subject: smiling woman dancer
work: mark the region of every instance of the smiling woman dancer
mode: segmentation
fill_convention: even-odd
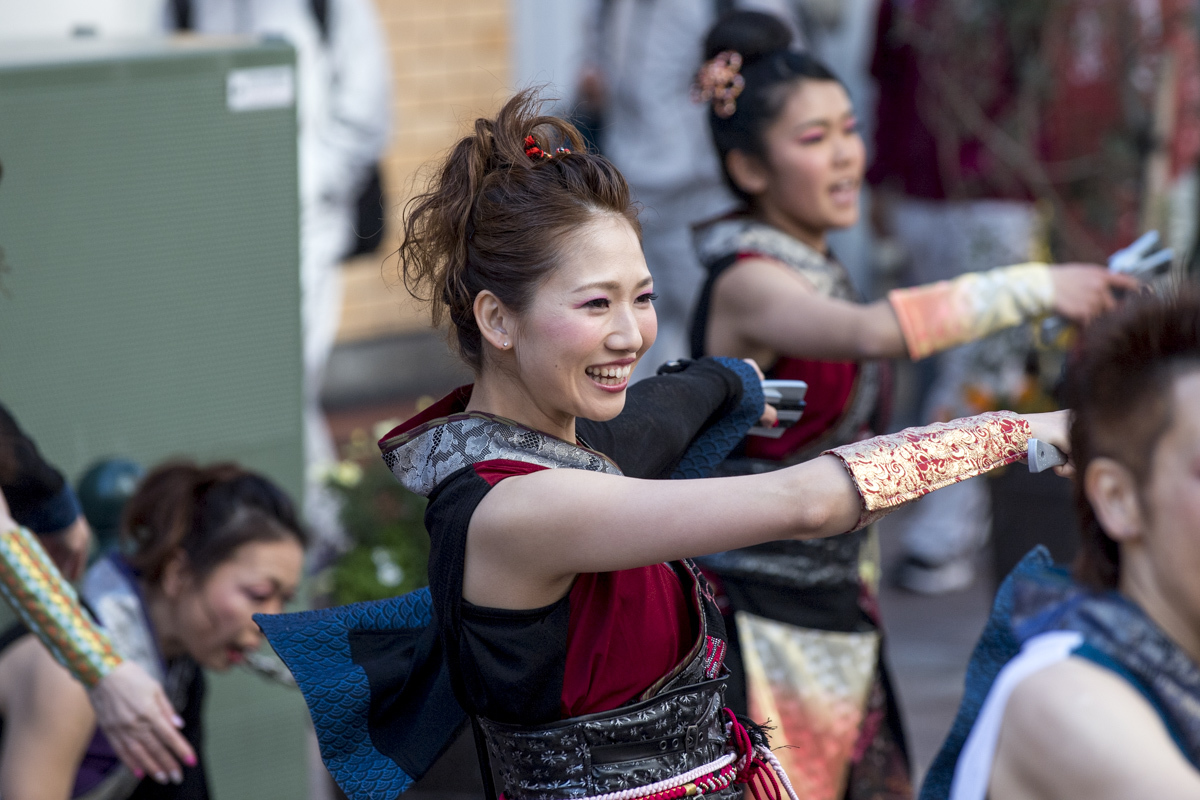
[[[992,414],[860,443],[796,467],[761,476],[659,481],[627,477],[619,466],[637,460],[589,448],[596,421],[621,420],[631,370],[656,336],[652,281],[640,249],[637,218],[625,180],[603,157],[583,152],[578,133],[560,118],[538,116],[535,96],[520,94],[455,145],[429,189],[409,206],[401,255],[407,285],[432,299],[435,319],[449,318],[458,349],[477,379],[389,433],[381,443],[386,461],[405,486],[430,498],[425,520],[431,537],[430,574],[433,616],[457,701],[472,716],[508,800],[583,798],[617,791],[625,799],[704,793],[731,799],[742,794],[735,781],[772,781],[771,757],[724,708],[724,626],[689,557],[781,538],[809,538],[849,531],[914,496],[1021,457],[1030,434],[1064,444],[1064,417]],[[656,448],[657,429],[647,425],[611,442],[626,454]],[[404,658],[398,652],[373,654],[366,670]]]
[[[262,642],[251,616],[256,612],[279,613],[299,580],[305,537],[287,495],[264,478],[227,463],[204,468],[177,462],[159,468],[146,477],[124,511],[123,528],[128,547],[124,555],[111,555],[92,566],[83,578],[81,594],[119,652],[161,682],[182,721],[182,732],[196,754],[202,753],[203,668],[224,670],[238,663]],[[95,716],[84,688],[23,625],[0,633],[0,724],[4,749],[0,758],[0,794],[7,800],[166,798],[202,800],[208,796],[202,757],[173,775],[145,777],[122,766],[107,737],[96,728]],[[0,504],[0,530],[7,521],[7,508]]]
[[[751,437],[720,470],[727,475],[765,472],[810,459],[827,449],[863,438],[876,428],[886,390],[877,358],[922,357],[1051,312],[1082,320],[1113,304],[1112,289],[1136,287],[1136,282],[1093,266],[1028,264],[968,275],[955,281],[893,292],[884,302],[860,304],[846,270],[827,249],[827,232],[856,224],[866,155],[849,95],[833,73],[808,55],[792,51],[789,29],[771,15],[745,11],[725,15],[706,37],[706,62],[697,79],[698,99],[711,101],[710,125],[729,186],[743,200],[744,210],[696,228],[699,258],[709,271],[693,323],[692,354],[754,358],[772,378],[807,381],[809,387],[803,419],[776,439]],[[899,714],[883,667],[876,598],[878,567],[873,542],[865,531],[818,541],[781,541],[721,554],[702,563],[716,579],[730,626],[730,706],[773,720],[775,744],[791,746],[779,754],[799,788],[817,800],[851,797],[909,798],[912,792]],[[822,664],[839,663],[837,670],[821,670]]]

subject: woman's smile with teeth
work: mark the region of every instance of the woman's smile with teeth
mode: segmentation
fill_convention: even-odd
[[[629,378],[634,365],[617,365],[593,367],[586,368],[586,372],[591,379],[602,385],[615,386],[622,384]]]

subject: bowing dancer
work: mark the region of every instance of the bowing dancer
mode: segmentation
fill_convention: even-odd
[[[93,564],[82,580],[81,594],[106,634],[105,647],[121,653],[165,688],[172,712],[181,718],[181,731],[194,753],[202,753],[203,668],[224,670],[240,662],[262,642],[251,615],[258,612],[279,613],[299,582],[306,536],[285,493],[264,478],[227,463],[203,468],[185,462],[160,467],[145,478],[125,509],[122,532],[128,547]],[[147,777],[140,770],[123,767],[108,737],[96,727],[96,717],[83,686],[22,623],[0,634],[0,729],[4,738],[0,759],[0,795],[9,800],[165,798],[203,800],[209,796],[202,759],[195,759],[178,772]],[[9,520],[6,507],[0,506],[0,528]]]
[[[1137,282],[1095,266],[1023,264],[890,293],[886,300],[863,304],[826,241],[827,232],[856,224],[865,162],[863,143],[849,95],[834,74],[808,55],[791,50],[791,31],[773,16],[754,12],[735,12],[723,17],[709,33],[695,93],[710,104],[709,125],[730,187],[744,203],[741,211],[696,227],[695,244],[708,273],[692,326],[692,354],[754,358],[771,378],[808,382],[804,417],[777,438],[750,437],[721,468],[721,474],[760,474],[811,459],[827,449],[864,439],[878,428],[888,388],[880,358],[919,358],[1052,312],[1082,321],[1114,304],[1113,290],[1134,288]],[[854,533],[816,541],[795,537],[720,554],[701,562],[722,594],[730,638],[730,705],[774,723],[773,743],[789,747],[778,754],[807,796],[823,800],[848,797],[910,797],[912,792],[899,712],[884,670],[877,604],[878,550],[866,528]]]
[[[425,519],[431,540],[429,571],[433,641],[405,639],[412,629],[381,619],[388,608],[416,608],[423,594],[348,608],[348,645],[316,633],[331,612],[259,618],[277,651],[288,638],[309,649],[304,657],[352,660],[343,678],[308,680],[304,659],[285,654],[310,705],[327,764],[351,797],[392,796],[409,784],[403,778],[384,786],[388,763],[402,770],[442,746],[432,738],[440,663],[454,698],[471,719],[488,764],[484,776],[509,800],[593,797],[615,792],[627,800],[701,793],[734,800],[748,781],[768,792],[789,786],[759,732],[725,710],[725,629],[706,583],[688,558],[785,538],[808,539],[855,530],[910,498],[1022,457],[1031,434],[1065,446],[1065,414],[1020,416],[1002,411],[844,446],[809,462],[763,475],[697,480],[656,480],[698,435],[726,413],[743,390],[730,368],[705,359],[629,388],[629,374],[655,338],[653,280],[640,250],[637,215],[625,179],[604,157],[584,152],[578,132],[562,119],[537,115],[537,97],[522,92],[453,147],[426,191],[408,206],[400,255],[409,290],[432,301],[435,322],[448,318],[458,351],[477,379],[391,431],[380,443],[385,460],[404,486],[429,498]],[[715,401],[689,402],[670,389],[696,371],[720,390]],[[355,717],[330,719],[330,706],[360,691],[371,700]],[[387,759],[363,761],[371,747]]]
[[[921,800],[1114,800],[1141,796],[1177,800],[1200,797],[1200,520],[1200,293],[1192,286],[1173,297],[1138,296],[1089,328],[1067,366],[1065,389],[1075,411],[1070,432],[1076,469],[1075,498],[1082,539],[1073,571],[1055,567],[1043,547],[1029,554],[1000,587],[992,614],[968,667],[966,694],[955,723],[922,788]]]
[[[86,689],[99,727],[104,730],[110,745],[130,770],[148,774],[163,784],[197,762],[194,750],[178,729],[182,724],[161,686],[136,660],[124,659],[108,637],[83,610],[69,581],[79,579],[87,562],[90,532],[73,493],[59,471],[44,459],[33,441],[7,410],[0,406],[0,594],[61,665]]]

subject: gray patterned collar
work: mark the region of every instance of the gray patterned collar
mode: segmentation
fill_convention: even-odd
[[[697,227],[694,232],[694,241],[700,261],[707,266],[732,253],[743,252],[756,252],[793,265],[813,264],[821,265],[829,260],[827,256],[786,233],[770,225],[745,217],[730,217],[720,219]]]
[[[846,270],[836,259],[820,252],[790,235],[770,225],[747,217],[736,216],[718,219],[696,227],[693,233],[695,249],[702,264],[708,269],[731,255],[741,253],[755,253],[785,264],[802,275],[819,294],[842,299],[856,299],[857,295]]]
[[[385,463],[402,484],[415,493],[428,497],[440,483],[456,471],[480,462],[499,459],[518,461],[549,468],[570,468],[621,475],[619,468],[605,456],[584,446],[573,444],[498,416],[480,412],[466,412],[428,419],[415,427],[390,436],[379,443]]]

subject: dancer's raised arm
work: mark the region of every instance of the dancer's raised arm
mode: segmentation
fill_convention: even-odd
[[[1001,412],[905,431],[841,447],[813,461],[766,474],[691,481],[648,481],[576,470],[549,469],[502,481],[481,501],[471,522],[464,597],[477,605],[530,609],[556,600],[579,572],[608,572],[783,539],[811,539],[853,530],[928,492],[1023,458],[1031,435],[1066,449],[1067,412],[1023,416]]]
[[[1114,305],[1116,292],[1137,289],[1138,280],[1095,265],[1071,264],[1052,266],[1030,263],[964,275],[953,280],[891,292],[887,298],[867,305],[823,293],[813,281],[783,258],[746,255],[720,273],[712,285],[707,328],[702,334],[709,353],[740,354],[771,364],[779,357],[837,360],[908,357],[916,360],[1051,313],[1082,323]],[[726,228],[755,224],[733,220],[714,224]],[[785,237],[768,230],[757,235]],[[824,258],[813,252],[814,260]]]

